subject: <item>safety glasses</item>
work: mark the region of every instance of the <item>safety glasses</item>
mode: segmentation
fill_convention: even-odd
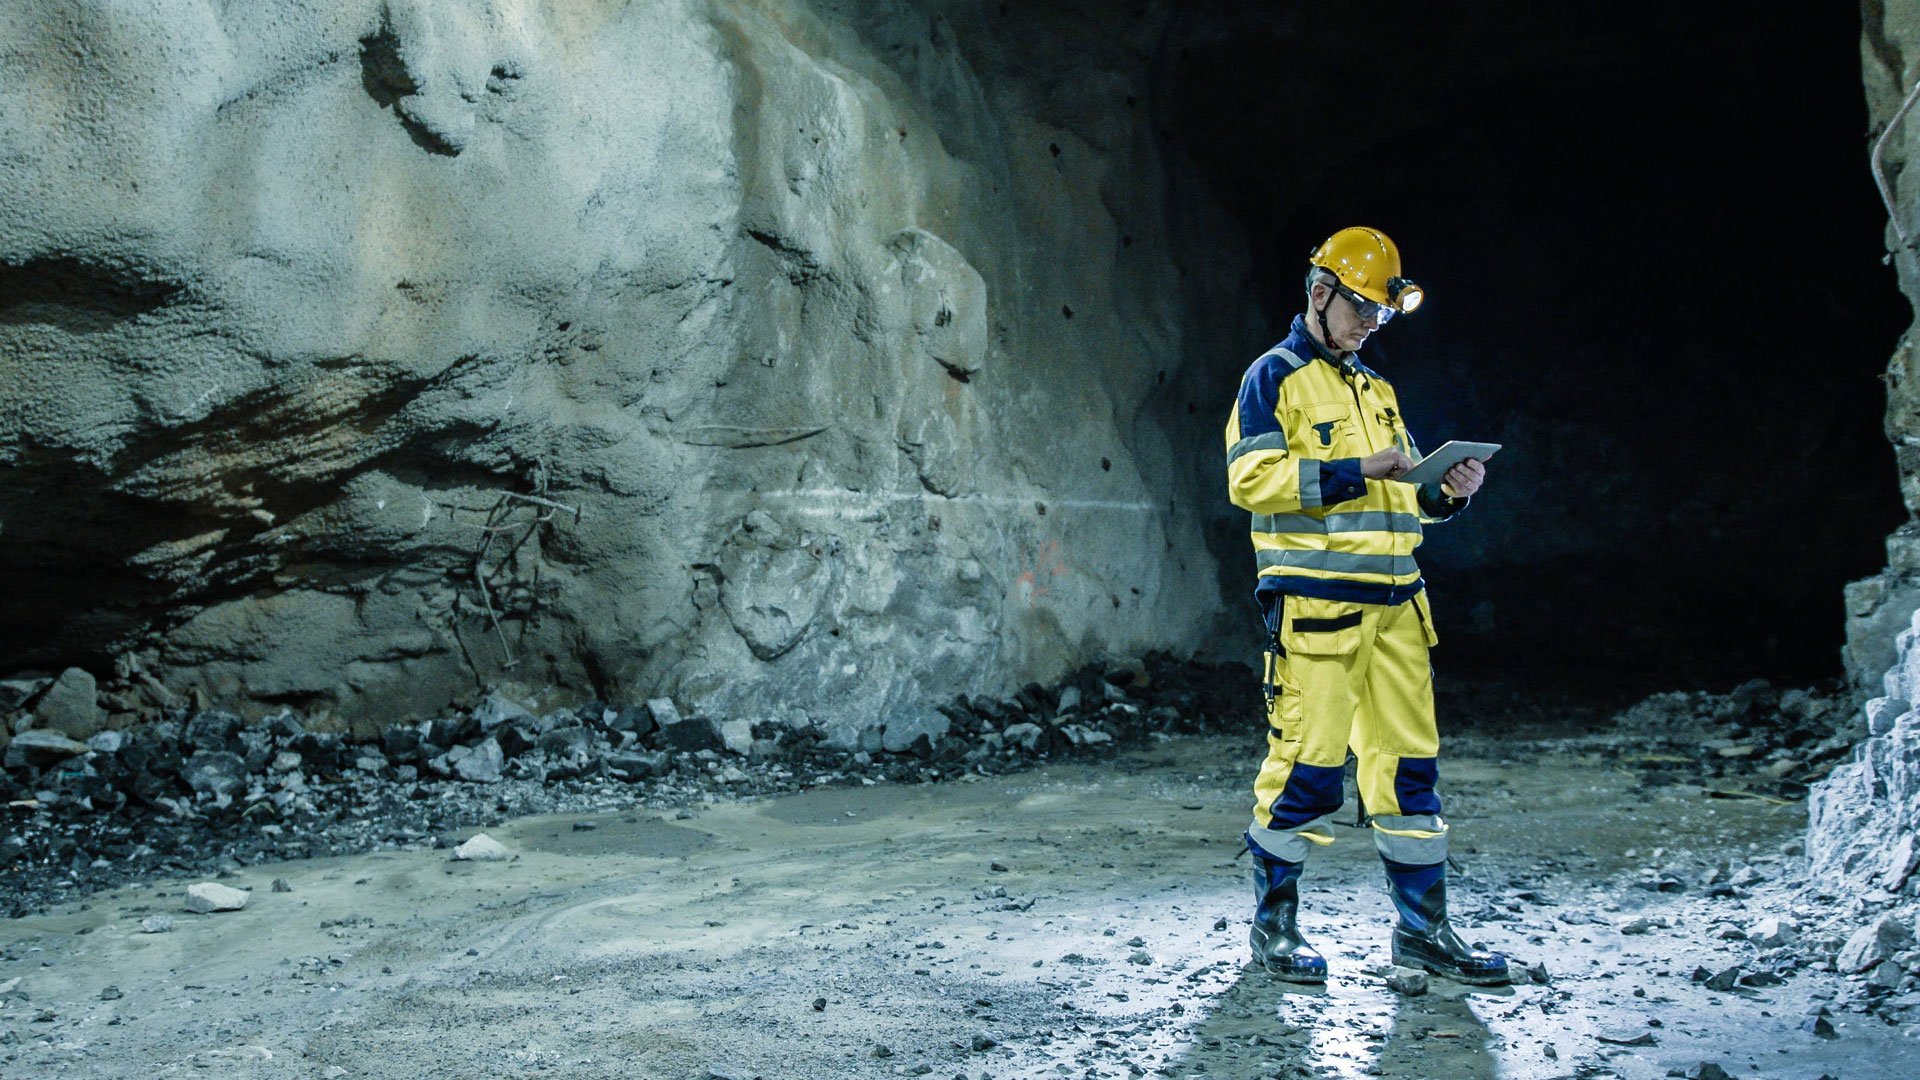
[[[1375,302],[1361,296],[1343,285],[1335,283],[1334,288],[1336,293],[1348,301],[1362,320],[1377,325],[1384,325],[1395,315],[1399,313],[1397,309],[1389,305]]]

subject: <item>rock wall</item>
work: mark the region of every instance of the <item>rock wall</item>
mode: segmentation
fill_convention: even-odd
[[[1169,6],[741,0],[259,0],[21,0],[0,16],[0,574],[0,670],[90,668],[114,711],[132,715],[173,689],[260,708],[287,704],[369,726],[505,682],[616,701],[669,695],[694,712],[859,726],[948,697],[1055,675],[1094,652],[1193,647],[1219,615],[1215,569],[1179,491],[1195,468],[1180,449],[1219,421],[1169,410],[1155,389],[1220,331],[1189,316],[1183,258],[1231,275],[1245,256],[1199,209],[1170,199],[1146,73]]]
[[[1852,583],[1845,592],[1848,626],[1845,659],[1850,678],[1858,686],[1872,690],[1895,662],[1894,638],[1907,628],[1910,615],[1920,604],[1920,523],[1912,517],[1920,511],[1920,358],[1911,326],[1890,358],[1887,372],[1888,402],[1884,429],[1894,446],[1908,522],[1887,538],[1888,566],[1880,575]],[[1887,128],[1920,77],[1920,4],[1909,0],[1870,0],[1863,4],[1862,67],[1874,141],[1887,132],[1882,154],[1882,173],[1898,222],[1889,222],[1885,241],[1902,290],[1910,300],[1920,305],[1920,173],[1906,169],[1920,148],[1920,115],[1911,110],[1889,134]]]
[[[1808,848],[1816,886],[1846,901],[1846,910],[1857,922],[1873,917],[1847,951],[1880,963],[1886,958],[1868,948],[1890,924],[1908,934],[1920,901],[1915,839],[1920,817],[1920,677],[1920,525],[1911,520],[1888,538],[1889,568],[1878,577],[1855,583],[1848,588],[1850,672],[1858,683],[1879,683],[1880,694],[1865,705],[1865,736],[1851,759],[1811,792]],[[1920,1],[1875,0],[1864,5],[1863,68],[1875,139],[1884,132],[1920,78]],[[1920,150],[1920,112],[1909,111],[1887,138],[1883,155],[1896,221],[1888,226],[1887,245],[1904,293],[1920,300],[1920,171],[1906,168]],[[1920,361],[1912,328],[1895,351],[1888,368],[1887,433],[1895,448],[1908,514],[1920,512]]]

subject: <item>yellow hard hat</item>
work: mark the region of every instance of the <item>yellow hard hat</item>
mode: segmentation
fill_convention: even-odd
[[[1331,272],[1345,288],[1365,299],[1400,313],[1412,313],[1424,299],[1423,289],[1402,275],[1401,259],[1396,244],[1382,232],[1368,227],[1349,227],[1337,231],[1310,254],[1310,262],[1313,267]]]

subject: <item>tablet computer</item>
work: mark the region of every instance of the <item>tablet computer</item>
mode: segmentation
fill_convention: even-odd
[[[1440,482],[1452,467],[1467,459],[1476,459],[1484,462],[1501,449],[1502,444],[1460,441],[1449,441],[1424,457],[1407,473],[1397,479],[1401,482],[1417,485]]]

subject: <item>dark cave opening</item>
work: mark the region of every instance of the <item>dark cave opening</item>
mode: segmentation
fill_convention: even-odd
[[[1424,446],[1460,437],[1505,443],[1483,494],[1458,522],[1430,530],[1420,555],[1441,620],[1443,668],[1517,677],[1585,675],[1632,686],[1725,685],[1755,676],[1806,682],[1840,674],[1841,586],[1884,565],[1883,538],[1905,518],[1883,426],[1885,359],[1911,315],[1881,257],[1886,216],[1868,171],[1856,25],[1811,20],[1777,4],[1726,21],[1700,9],[1586,19],[1560,8],[1506,3],[1457,16],[1428,12],[1227,17],[1232,32],[1192,36],[1171,66],[1178,90],[1167,132],[1246,233],[1253,273],[1236,296],[1259,307],[1263,324],[1238,355],[1211,357],[1193,381],[1222,418],[1245,365],[1287,332],[1310,246],[1345,224],[1372,224],[1394,237],[1433,302],[1375,335],[1362,357],[1394,382]],[[1244,517],[1220,498],[1208,531],[1230,603],[1252,587]]]

